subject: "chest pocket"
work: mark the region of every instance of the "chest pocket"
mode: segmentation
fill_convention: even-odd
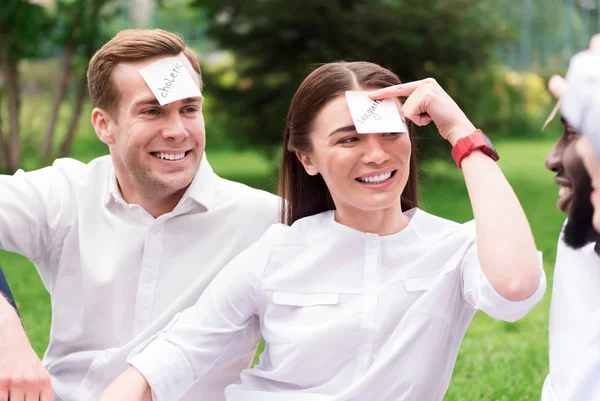
[[[301,349],[309,355],[319,354],[319,344],[323,344],[326,339],[339,338],[347,336],[349,332],[356,332],[358,325],[355,313],[348,313],[348,303],[343,302],[341,293],[314,293],[310,294],[275,291],[272,294],[272,301],[267,308],[264,317],[267,328],[263,331],[263,335],[270,347],[283,344],[287,347],[293,347],[296,351]],[[293,352],[286,348],[286,353]]]
[[[422,291],[426,291],[430,289],[435,281],[439,277],[436,275],[431,275],[429,276],[419,277],[405,280],[404,284],[405,284],[406,291],[412,293]]]

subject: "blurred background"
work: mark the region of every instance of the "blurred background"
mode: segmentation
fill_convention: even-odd
[[[498,146],[501,166],[516,191],[528,215],[539,249],[543,251],[550,286],[557,238],[564,217],[555,207],[558,189],[553,183],[553,174],[544,169],[543,159],[563,131],[557,119],[542,131],[543,123],[555,103],[545,88],[548,78],[555,73],[565,74],[570,56],[586,47],[592,34],[600,31],[600,0],[158,0],[2,0],[0,4],[0,173],[10,174],[20,168],[30,170],[49,165],[56,157],[71,157],[86,162],[109,151],[96,137],[89,120],[91,111],[85,77],[87,63],[96,50],[122,28],[155,27],[180,33],[200,57],[205,86],[205,110],[208,158],[219,175],[274,192],[280,141],[288,105],[301,80],[319,63],[339,60],[376,62],[396,72],[404,82],[433,76],[459,104],[477,127],[482,128]],[[544,301],[516,325],[498,322],[478,314],[463,344],[446,400],[537,400],[547,371],[547,335],[550,287]],[[452,163],[449,146],[430,127],[418,128],[422,209],[460,222],[473,218],[461,173]],[[13,288],[33,347],[41,356],[46,348],[50,316],[50,301],[31,263],[16,255],[1,252],[0,262]]]

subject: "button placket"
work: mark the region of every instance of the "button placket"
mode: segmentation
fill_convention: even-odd
[[[134,316],[134,331],[137,335],[148,325],[151,313],[156,285],[156,280],[158,273],[162,251],[162,244],[163,224],[155,222],[155,225],[150,228],[145,241],[144,252],[140,271]]]
[[[366,374],[370,362],[375,331],[375,323],[378,300],[378,291],[380,279],[379,265],[380,245],[378,236],[374,234],[367,234],[367,239],[365,245],[364,287],[362,315],[360,333],[361,343],[357,357],[354,381],[356,381]]]

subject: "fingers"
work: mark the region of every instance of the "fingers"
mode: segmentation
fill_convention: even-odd
[[[39,396],[40,396],[39,392],[35,391],[37,392],[29,391],[31,392],[27,392],[24,398],[24,401],[39,401]],[[11,399],[12,401],[12,398]]]
[[[593,36],[590,41],[589,50],[594,51],[600,51],[600,34],[597,34]]]
[[[12,401],[25,401],[25,395],[23,391],[19,388],[11,388],[9,395],[9,400]]]
[[[53,396],[50,378],[45,370],[44,372],[34,379],[14,378],[0,381],[0,401],[53,401]]]
[[[48,386],[44,388],[40,394],[39,401],[53,401],[53,394],[50,386]]]
[[[433,120],[427,111],[432,99],[438,91],[439,86],[433,78],[426,79],[407,83],[393,86],[372,92],[369,96],[373,99],[380,99],[394,97],[407,97],[401,109],[402,114],[417,125],[422,126],[428,124]]]
[[[427,108],[430,100],[425,97],[432,95],[429,93],[425,94],[422,85],[408,97],[401,109],[403,115],[417,125],[422,126],[426,125],[432,121],[431,116],[427,112]]]
[[[566,80],[562,77],[558,75],[553,75],[550,79],[548,83],[548,88],[555,98],[561,98],[566,92],[567,88],[567,84]]]
[[[418,87],[426,83],[436,82],[431,78],[427,78],[427,79],[396,85],[374,91],[369,94],[370,99],[382,99],[394,97],[407,97],[411,95]]]

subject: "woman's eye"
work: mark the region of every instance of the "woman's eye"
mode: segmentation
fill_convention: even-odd
[[[337,142],[340,144],[347,144],[355,142],[359,140],[360,139],[354,136],[350,136],[352,137],[347,137],[343,138],[339,141]]]

